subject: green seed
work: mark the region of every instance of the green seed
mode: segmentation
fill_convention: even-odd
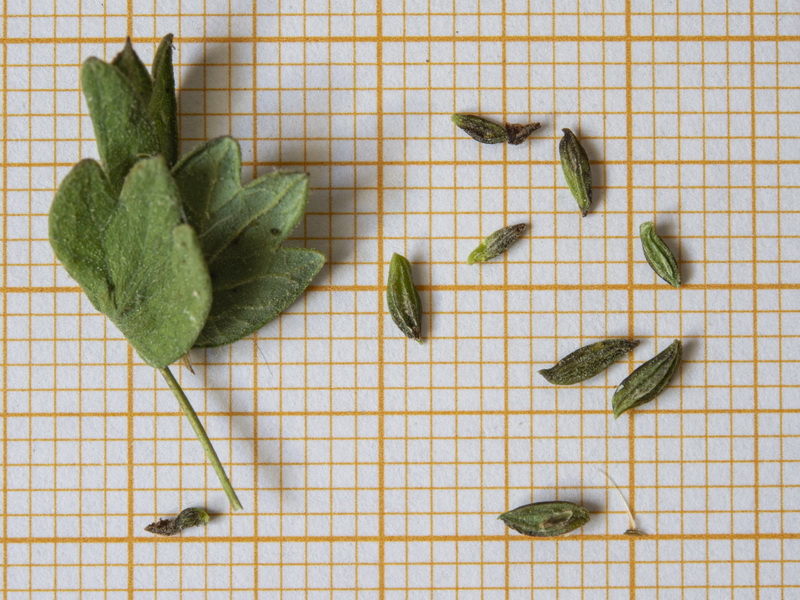
[[[672,344],[653,358],[641,365],[635,370],[619,385],[614,394],[612,401],[613,411],[616,419],[625,412],[655,399],[666,387],[678,368],[681,360],[682,348],[681,342],[676,339]]]
[[[592,201],[592,187],[590,163],[587,154],[578,140],[571,130],[566,128],[562,130],[564,135],[559,145],[559,150],[563,173],[571,192],[577,203],[584,217],[587,215]]]
[[[623,339],[608,339],[585,346],[569,354],[551,368],[540,370],[539,373],[549,382],[556,385],[570,385],[584,381],[600,373],[623,356],[633,350],[640,342]]]
[[[520,237],[527,227],[527,224],[518,224],[506,227],[496,231],[487,237],[468,257],[468,264],[473,264],[476,262],[485,262],[494,258],[504,252]]]
[[[560,501],[551,501],[549,502],[540,502],[522,506],[503,514],[498,517],[509,527],[524,535],[539,537],[553,537],[565,534],[586,524],[591,519],[587,509],[570,502]]]
[[[680,287],[681,283],[680,271],[679,266],[673,254],[661,237],[656,234],[653,222],[645,222],[640,225],[640,238],[644,254],[647,261],[658,276],[674,287]]]
[[[451,118],[452,122],[471,136],[474,140],[487,144],[494,144],[506,142],[513,145],[517,145],[521,143],[540,127],[540,123],[531,123],[526,125],[510,124],[501,125],[475,115],[459,114],[453,114]]]
[[[387,301],[390,314],[398,328],[409,338],[419,342],[421,335],[421,303],[419,295],[414,285],[411,274],[411,265],[406,258],[394,252],[390,262],[387,286]]]

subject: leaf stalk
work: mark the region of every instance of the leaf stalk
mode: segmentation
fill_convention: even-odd
[[[199,418],[181,387],[168,367],[158,369],[176,398],[181,408],[188,419],[227,496],[231,505],[235,511],[243,508],[218,456]]]

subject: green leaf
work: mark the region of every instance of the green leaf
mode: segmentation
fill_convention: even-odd
[[[281,244],[289,235],[304,213],[308,195],[308,178],[306,174],[277,172],[258,179],[246,186],[241,187],[241,155],[238,143],[228,136],[209,141],[182,158],[172,171],[181,193],[188,221],[197,231],[211,276],[213,288],[213,304],[205,327],[196,342],[196,347],[211,347],[233,342],[251,334],[276,317],[302,293],[324,264],[324,256],[316,251],[299,248],[281,248]]]
[[[172,59],[172,47],[173,35],[169,34],[162,39],[155,55],[152,68],[153,84],[152,91],[147,110],[153,122],[161,153],[165,158],[170,167],[174,166],[179,157],[179,137],[177,111],[177,104]]]
[[[159,153],[158,141],[151,121],[137,93],[121,70],[92,56],[84,62],[81,71],[81,80],[97,140],[98,150],[109,181],[115,194],[119,193],[126,175],[139,158]]]
[[[59,186],[49,217],[49,236],[51,245],[56,255],[68,272],[80,285],[93,305],[102,312],[106,312],[112,302],[113,286],[108,268],[106,253],[103,243],[103,234],[116,208],[117,200],[100,165],[95,160],[87,159],[76,164]]]
[[[81,161],[66,177],[59,188],[50,211],[50,242],[57,256],[71,276],[80,284],[94,306],[114,322],[146,363],[158,368],[165,367],[181,357],[189,350],[203,327],[211,305],[211,282],[195,231],[181,220],[180,194],[162,157],[140,160],[131,170],[122,187],[118,201],[99,164],[91,160]]]
[[[145,105],[149,102],[152,91],[152,81],[149,73],[133,48],[129,37],[128,36],[124,49],[113,59],[112,65],[118,68],[128,80],[134,90],[138,93],[141,100]]]

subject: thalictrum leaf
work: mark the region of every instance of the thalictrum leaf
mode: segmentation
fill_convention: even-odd
[[[159,152],[159,145],[153,124],[147,113],[145,106],[126,75],[119,68],[92,57],[84,62],[81,71],[81,79],[83,91],[86,98],[97,141],[98,150],[105,170],[114,193],[118,194],[129,170],[139,159]]]
[[[139,95],[141,100],[145,105],[149,102],[152,91],[152,81],[149,73],[133,48],[129,36],[123,49],[112,61],[112,65],[118,68],[128,80],[133,88]]]
[[[308,179],[306,174],[276,172],[256,180],[245,187],[241,187],[241,156],[238,144],[233,138],[223,137],[209,141],[182,158],[172,172],[180,189],[189,222],[197,231],[212,279],[214,300],[206,325],[196,342],[196,347],[212,347],[233,342],[249,335],[277,316],[301,294],[324,264],[324,255],[309,249],[280,247],[304,213],[308,195]]]
[[[147,110],[153,122],[161,153],[165,158],[170,167],[174,166],[179,156],[179,138],[177,112],[177,104],[172,59],[172,47],[173,35],[169,34],[162,39],[156,52],[152,68],[153,84],[152,91]]]
[[[192,228],[181,221],[180,195],[162,157],[142,159],[133,167],[124,182],[118,200],[99,164],[91,160],[84,160],[74,167],[59,187],[50,212],[50,241],[57,256],[69,273],[81,286],[94,306],[113,321],[146,363],[158,368],[165,367],[178,359],[189,350],[203,327],[211,305],[211,283],[197,236]]]

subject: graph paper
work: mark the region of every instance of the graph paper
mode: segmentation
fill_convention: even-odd
[[[772,599],[800,597],[800,211],[800,4],[795,0],[431,0],[186,0],[18,1],[2,3],[2,365],[0,594],[5,598],[357,598]],[[246,181],[279,168],[309,172],[312,190],[307,213],[291,242],[324,251],[328,262],[307,292],[279,318],[234,346],[191,353],[195,373],[176,369],[245,506],[234,514],[168,389],[58,265],[47,241],[47,215],[56,187],[76,161],[98,155],[79,81],[80,63],[90,56],[112,59],[128,36],[148,66],[161,36],[174,32],[182,150],[227,133],[241,140]],[[609,407],[613,389],[628,373],[677,338],[686,346],[681,371],[658,400],[615,420]],[[553,388],[536,372],[584,344],[612,336],[641,340],[633,354],[583,385]],[[496,515],[523,504],[556,499],[580,503],[592,513],[587,526],[558,540],[527,538],[505,528]],[[423,345],[406,341],[387,314],[384,292],[389,260],[394,251],[409,257],[424,307]],[[591,157],[596,201],[583,219],[562,178],[557,150],[562,128],[573,129]],[[479,145],[449,122],[456,111],[517,123],[541,122],[543,127],[521,146]],[[677,256],[685,284],[677,291],[657,278],[642,256],[637,227],[650,219]],[[502,226],[522,222],[531,228],[504,256],[488,264],[467,266],[466,257],[482,238]],[[170,538],[153,537],[144,526],[189,506],[206,506],[212,522]],[[615,479],[647,537],[628,538],[625,506],[602,472]]]

